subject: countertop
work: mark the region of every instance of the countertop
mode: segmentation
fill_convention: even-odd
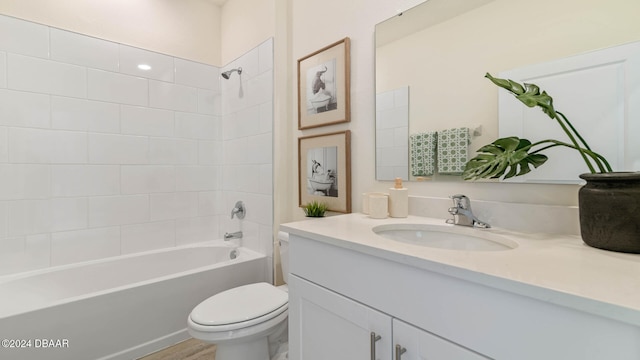
[[[580,236],[522,233],[496,228],[478,229],[446,224],[444,219],[410,216],[406,218],[373,219],[362,213],[354,213],[281,224],[280,230],[288,233],[423,269],[436,272],[481,284],[635,325],[640,327],[640,254],[624,254],[592,248],[583,243]],[[501,251],[468,251],[441,249],[394,241],[375,234],[371,228],[386,224],[424,224],[451,227],[455,231],[485,232],[518,243],[517,248]]]

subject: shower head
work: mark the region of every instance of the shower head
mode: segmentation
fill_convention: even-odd
[[[221,76],[225,79],[229,79],[231,74],[234,72],[238,72],[238,73],[240,76],[242,72],[242,68],[241,67],[237,67],[239,68],[229,70],[222,73]]]

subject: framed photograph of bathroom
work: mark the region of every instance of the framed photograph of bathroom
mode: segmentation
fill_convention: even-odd
[[[351,213],[351,175],[350,152],[350,130],[303,137],[298,137],[299,201],[300,208],[315,200],[327,204],[329,211],[344,213]]]
[[[348,37],[323,48],[298,60],[297,74],[298,78],[298,130],[306,129],[350,121],[350,41]]]

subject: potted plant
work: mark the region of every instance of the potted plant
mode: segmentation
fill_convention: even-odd
[[[569,142],[548,139],[532,143],[528,140],[513,136],[498,139],[478,150],[479,155],[469,160],[463,173],[464,180],[474,180],[484,178],[508,178],[525,174],[545,163],[548,158],[542,152],[554,147],[563,146],[577,150],[590,172],[578,176],[588,182],[579,189],[579,205],[581,236],[584,242],[592,247],[621,252],[640,253],[640,172],[614,172],[606,159],[591,149],[567,117],[553,107],[553,99],[544,91],[540,92],[539,87],[533,84],[520,84],[512,80],[495,78],[488,73],[484,76],[495,84],[507,90],[528,107],[540,107],[544,113],[557,122],[568,137]]]
[[[327,205],[325,203],[321,203],[314,200],[303,207],[304,212],[307,217],[324,217],[324,215],[327,209]]]

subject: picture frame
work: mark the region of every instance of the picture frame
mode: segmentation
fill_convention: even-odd
[[[350,39],[346,37],[298,60],[297,70],[298,74],[298,126],[299,130],[341,123],[350,122]]]
[[[299,206],[302,207],[315,200],[326,204],[329,211],[344,213],[351,213],[351,173],[350,130],[302,137],[298,137],[298,159],[299,179],[298,183],[299,197]]]

